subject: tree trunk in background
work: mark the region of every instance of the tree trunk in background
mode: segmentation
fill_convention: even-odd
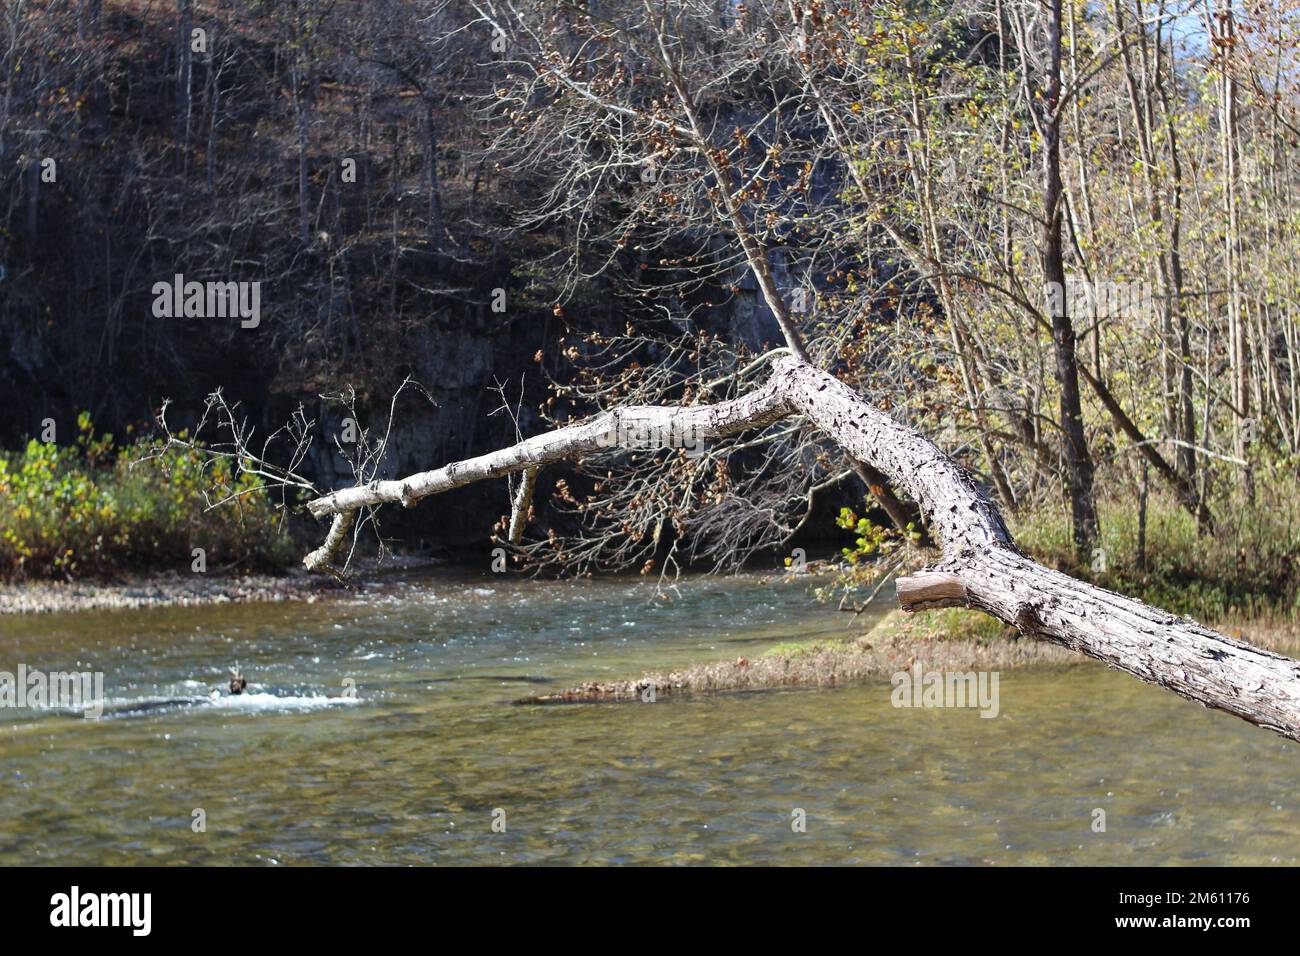
[[[193,54],[191,45],[192,19],[191,0],[178,0],[178,58],[176,108],[176,140],[182,151],[182,163],[186,166],[188,161],[187,152],[192,114],[192,86]]]
[[[1052,309],[1052,326],[1057,374],[1060,391],[1060,415],[1076,556],[1081,563],[1089,558],[1099,533],[1093,486],[1093,466],[1083,428],[1075,333],[1068,309],[1062,239],[1063,193],[1060,161],[1062,32],[1062,0],[1051,0],[1051,18],[1048,37],[1050,62],[1043,129],[1044,170],[1044,222],[1040,249],[1045,283],[1061,291],[1055,298],[1059,307]]]
[[[1234,447],[1237,457],[1245,459],[1247,446],[1253,441],[1255,424],[1251,417],[1251,397],[1247,322],[1239,286],[1239,232],[1237,191],[1239,169],[1236,82],[1231,63],[1236,31],[1232,0],[1225,0],[1215,10],[1214,17],[1218,24],[1217,31],[1211,27],[1211,37],[1217,36],[1219,63],[1219,78],[1221,157],[1223,171],[1224,235],[1224,275],[1227,292],[1227,308],[1232,401],[1235,413]],[[1253,500],[1253,479],[1248,465],[1245,470],[1247,497]]]
[[[205,152],[205,175],[207,187],[210,193],[214,189],[217,145],[217,135],[221,106],[221,70],[217,47],[218,34],[214,25],[209,37],[209,66],[206,79],[208,106],[208,134]]]
[[[24,171],[27,179],[26,196],[26,211],[25,230],[28,241],[34,243],[37,237],[39,222],[39,196],[41,177],[39,149],[39,133],[31,133],[28,160]]]
[[[305,101],[304,78],[300,63],[295,63],[292,73],[293,97],[297,135],[297,183],[299,214],[299,240],[304,246],[309,242],[310,234],[311,205],[307,159],[308,151],[308,129],[307,106]]]
[[[1188,304],[1184,299],[1186,291],[1182,231],[1184,211],[1184,171],[1181,154],[1179,130],[1167,80],[1171,80],[1175,62],[1173,31],[1165,35],[1162,25],[1157,25],[1155,32],[1156,43],[1168,42],[1168,55],[1162,60],[1168,65],[1161,69],[1158,59],[1154,82],[1161,109],[1168,143],[1171,182],[1170,218],[1168,242],[1169,270],[1173,300],[1172,307],[1178,339],[1179,368],[1176,425],[1174,433],[1182,443],[1176,453],[1178,471],[1190,487],[1195,487],[1197,462],[1194,448],[1197,436],[1193,389],[1191,345],[1191,321]],[[1168,13],[1162,1],[1158,13],[1162,19]]]
[[[432,102],[427,102],[425,116],[428,160],[429,210],[429,240],[435,263],[441,265],[443,255],[445,234],[442,210],[438,165],[439,137],[435,107]]]

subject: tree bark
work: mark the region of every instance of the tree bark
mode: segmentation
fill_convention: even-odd
[[[307,505],[316,517],[334,516],[328,542],[303,561],[309,569],[328,567],[331,555],[342,543],[355,510],[395,501],[411,507],[421,498],[477,481],[535,469],[549,463],[612,450],[624,436],[637,435],[637,447],[669,444],[684,433],[706,440],[768,425],[793,414],[806,416],[855,460],[868,463],[914,497],[943,552],[942,562],[898,581],[899,602],[907,611],[960,605],[979,609],[1031,636],[1071,648],[1209,707],[1220,709],[1300,741],[1300,663],[1225,637],[1198,624],[1039,565],[1019,551],[995,505],[973,478],[931,441],[863,400],[842,382],[791,355],[775,360],[770,380],[757,390],[720,404],[687,407],[627,406],[484,455],[404,478],[338,490]]]
[[[1058,291],[1058,307],[1052,310],[1051,320],[1060,396],[1060,413],[1075,550],[1081,563],[1087,560],[1098,536],[1098,525],[1093,486],[1093,466],[1083,427],[1075,332],[1068,310],[1062,236],[1063,188],[1060,165],[1062,28],[1062,0],[1051,0],[1048,43],[1050,61],[1044,107],[1043,138],[1044,168],[1044,218],[1040,247],[1045,283]]]
[[[1022,633],[1073,649],[1204,705],[1226,711],[1293,739],[1300,739],[1300,662],[1229,639],[1196,623],[1050,570],[1008,548],[993,548],[898,580],[900,604],[906,610],[959,606],[978,608],[1019,629]]]

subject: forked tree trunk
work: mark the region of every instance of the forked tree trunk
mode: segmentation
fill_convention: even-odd
[[[1225,637],[1194,622],[1075,579],[1034,562],[1018,550],[994,503],[972,477],[931,441],[868,403],[833,376],[789,355],[776,360],[769,381],[755,391],[720,404],[688,407],[627,406],[488,454],[401,479],[342,489],[308,504],[316,517],[334,516],[328,542],[303,560],[309,569],[328,567],[357,509],[395,501],[411,507],[421,498],[478,481],[523,471],[530,489],[537,468],[557,461],[610,451],[622,437],[637,436],[639,447],[666,446],[684,434],[707,441],[768,424],[794,414],[805,416],[856,460],[869,464],[914,498],[943,553],[943,561],[897,582],[900,605],[909,611],[955,606],[975,607],[1031,636],[1071,648],[1205,705],[1231,713],[1300,741],[1300,662]],[[515,503],[512,537],[527,514],[529,494],[521,492]]]

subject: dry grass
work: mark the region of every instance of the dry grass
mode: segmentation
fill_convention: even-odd
[[[556,694],[528,698],[520,703],[552,703],[640,699],[650,686],[658,696],[799,686],[831,686],[897,673],[920,661],[927,670],[959,671],[978,670],[1011,670],[1032,666],[1073,664],[1082,658],[1055,646],[999,634],[989,638],[985,616],[966,611],[932,614],[928,620],[893,611],[867,633],[853,640],[778,645],[757,657],[695,665],[679,671],[650,673],[636,679],[585,683]]]
[[[1264,649],[1292,656],[1300,656],[1300,624],[1290,618],[1277,615],[1267,615],[1253,620],[1229,619],[1211,625],[1225,635],[1243,641]]]
[[[539,704],[639,700],[653,686],[655,697],[800,686],[832,686],[887,676],[908,669],[918,661],[929,671],[1008,671],[1031,667],[1076,666],[1089,659],[1055,645],[1027,639],[979,612],[956,609],[915,615],[893,610],[867,633],[853,640],[781,644],[756,657],[699,664],[678,671],[647,673],[639,678],[605,682],[587,682],[558,693],[526,698],[518,703]],[[1281,618],[1219,625],[1223,633],[1267,649],[1289,654],[1300,650],[1300,626]]]

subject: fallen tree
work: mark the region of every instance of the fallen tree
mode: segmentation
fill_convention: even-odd
[[[1019,550],[992,500],[965,470],[928,439],[863,400],[838,379],[789,354],[776,359],[765,385],[724,403],[684,407],[626,406],[484,455],[397,480],[380,480],[338,490],[307,505],[317,518],[333,517],[326,543],[303,559],[308,569],[328,569],[358,510],[395,502],[410,508],[422,498],[479,481],[524,472],[526,477],[512,505],[511,537],[516,540],[528,513],[537,469],[549,464],[621,448],[668,447],[683,435],[706,441],[769,425],[788,416],[803,415],[854,459],[879,472],[916,501],[943,558],[937,563],[897,581],[899,604],[908,611],[957,606],[977,608],[1018,629],[1022,634],[1070,648],[1205,705],[1300,741],[1300,662],[1226,637],[1185,618],[1086,583],[1034,562]]]

